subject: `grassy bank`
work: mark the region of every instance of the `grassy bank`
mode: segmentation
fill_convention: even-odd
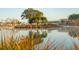
[[[28,24],[24,25],[18,25],[14,27],[17,28],[50,28],[57,27],[61,27],[59,25],[53,24],[37,24],[39,25],[33,24]]]

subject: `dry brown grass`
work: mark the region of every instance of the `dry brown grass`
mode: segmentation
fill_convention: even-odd
[[[0,50],[35,50],[35,49],[34,45],[37,44],[37,42],[36,44],[33,38],[25,37],[22,38],[18,41],[16,41],[13,37],[9,37],[11,38],[8,38],[3,41],[1,41],[0,46]],[[47,42],[42,50],[47,50],[51,49],[53,45],[52,46],[52,42],[51,44],[47,44]],[[39,43],[39,42],[38,41],[38,43]],[[41,43],[41,42],[40,41],[40,43]],[[37,45],[37,47],[38,47],[38,46]],[[39,50],[39,49],[38,48],[38,50]]]
[[[74,44],[73,47],[74,45],[74,50],[79,50],[79,44],[78,46],[75,42]]]
[[[4,40],[5,41],[1,40],[0,45],[0,50],[40,50],[40,48],[38,45],[37,47],[34,47],[35,45],[41,43],[42,42],[40,37],[39,37],[35,39],[34,39],[33,34],[30,39],[29,36],[24,37],[20,38],[17,42],[17,40],[13,38],[13,34],[12,36],[4,39]],[[56,43],[53,42],[55,41],[52,42],[48,40],[44,45],[44,46],[41,50],[51,50],[53,47],[53,50],[56,50],[58,46],[55,47]],[[64,45],[63,42],[60,43],[61,47],[60,45],[59,49],[63,49]],[[35,48],[39,47],[38,49]],[[36,42],[37,42],[37,43],[36,44]],[[41,46],[42,46],[42,45],[41,44]]]
[[[13,38],[13,37],[9,38],[8,38],[3,41],[1,41],[0,45],[0,49],[3,50],[33,50],[34,49],[33,40],[29,39],[28,37],[24,38],[21,38],[18,42],[14,39]]]

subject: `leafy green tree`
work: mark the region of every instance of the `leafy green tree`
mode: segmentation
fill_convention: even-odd
[[[43,14],[41,11],[35,10],[31,8],[27,8],[29,9],[25,9],[22,14],[21,16],[23,20],[25,17],[25,19],[29,19],[29,21],[27,22],[32,23],[32,19],[36,17],[40,17],[44,15]]]
[[[67,18],[70,20],[74,20],[79,19],[79,14],[72,14]]]

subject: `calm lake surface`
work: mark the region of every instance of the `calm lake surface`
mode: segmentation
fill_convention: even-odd
[[[40,47],[40,49],[44,47],[43,46],[46,44],[48,44],[52,43],[53,47],[50,49],[54,49],[56,46],[57,51],[59,49],[67,49],[65,50],[69,49],[67,50],[71,49],[69,50],[74,49],[74,45],[73,47],[74,43],[78,45],[79,45],[79,37],[78,39],[79,31],[78,33],[79,27],[75,26],[65,26],[62,28],[55,28],[51,29],[53,28],[49,29],[0,29],[0,41],[2,39],[3,40],[8,37],[13,36],[13,38],[14,38],[18,41],[20,38],[26,36],[24,37],[31,35],[30,32],[31,34],[31,32],[36,34],[37,36],[39,32],[42,37],[41,37],[43,40],[43,42],[40,42],[42,43],[35,45],[38,46]],[[77,36],[77,34],[78,34],[78,35]],[[63,48],[60,48],[61,47]],[[38,49],[38,48],[37,47],[37,49]]]

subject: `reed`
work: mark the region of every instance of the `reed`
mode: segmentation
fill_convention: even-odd
[[[9,37],[5,39],[3,40],[5,41],[1,41],[0,44],[0,50],[35,50],[37,49],[33,46],[35,46],[35,42],[33,38],[29,38],[28,36],[26,37],[24,37],[17,41],[12,37]],[[52,45],[51,47],[52,43],[50,44],[48,44],[46,43],[45,47],[42,48],[42,50],[47,50],[51,49]],[[39,47],[38,51],[40,49]],[[37,43],[36,42],[36,44],[37,44]],[[38,47],[38,46],[37,45],[37,47]]]
[[[18,41],[13,37],[13,35],[11,37],[4,38],[4,40],[2,38],[0,42],[0,50],[51,50],[52,48],[54,50],[58,49],[58,46],[55,46],[56,45],[56,43],[54,43],[54,41],[52,42],[49,40],[45,43],[43,48],[40,48],[38,44],[41,44],[42,41],[41,41],[41,37],[40,36],[35,39],[33,34],[31,35],[31,37],[28,36],[20,38]],[[64,44],[62,44],[64,42],[60,43],[61,46],[59,47],[60,49],[63,49],[64,46]],[[38,43],[36,43],[36,40]],[[37,45],[37,47],[34,46]],[[43,45],[40,45],[40,46],[43,46]],[[38,48],[38,49],[35,48]],[[39,47],[39,48],[38,47]]]
[[[78,46],[75,42],[73,45],[74,46],[74,50],[79,50],[79,44]]]

